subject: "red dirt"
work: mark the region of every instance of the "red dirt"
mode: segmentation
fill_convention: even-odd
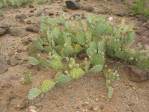
[[[31,24],[39,24],[40,18],[39,14],[41,13],[55,17],[59,16],[63,11],[69,16],[76,14],[86,15],[87,14],[94,13],[100,15],[105,15],[108,17],[113,16],[115,21],[119,21],[125,18],[128,23],[134,23],[137,34],[136,42],[135,46],[140,42],[144,44],[147,49],[149,48],[149,22],[143,21],[135,17],[129,15],[129,11],[126,5],[120,2],[114,0],[110,1],[102,0],[86,0],[88,1],[83,1],[84,5],[88,5],[94,7],[96,11],[90,12],[83,10],[78,10],[74,11],[68,10],[63,10],[63,2],[55,2],[50,5],[42,5],[34,6],[34,8],[24,7],[26,8],[10,9],[3,9],[4,16],[0,18],[0,25],[5,23],[11,26],[18,34],[15,33],[15,37],[9,34],[4,35],[0,37],[0,45],[2,46],[2,50],[1,54],[5,56],[8,61],[14,55],[19,57],[19,60],[13,60],[11,65],[9,65],[8,71],[4,73],[0,74],[0,112],[31,112],[28,108],[34,107],[37,112],[100,112],[149,112],[149,81],[137,83],[130,81],[128,76],[132,74],[127,71],[123,65],[114,63],[114,66],[119,66],[119,69],[121,80],[115,82],[113,86],[114,86],[114,94],[113,98],[109,101],[107,97],[107,93],[105,85],[105,81],[100,74],[96,75],[89,75],[79,80],[71,82],[64,86],[60,86],[55,88],[50,92],[44,95],[32,102],[27,100],[27,95],[30,88],[35,87],[41,83],[44,79],[53,78],[54,72],[50,70],[49,71],[43,70],[39,71],[35,68],[31,68],[26,61],[27,57],[28,57],[27,50],[28,45],[22,43],[28,43],[28,40],[36,39],[39,35],[38,33],[28,32],[24,29]],[[28,85],[22,85],[21,81],[23,74],[26,70],[31,70],[33,73],[33,80],[32,84]],[[23,14],[27,17],[24,19],[20,18],[16,20],[16,15],[21,15],[19,14]]]

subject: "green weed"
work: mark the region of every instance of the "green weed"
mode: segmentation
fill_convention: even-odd
[[[4,16],[3,11],[0,11],[0,17]]]
[[[11,6],[14,7],[18,7],[28,4],[34,4],[32,3],[36,4],[39,4],[47,2],[50,2],[52,0],[0,0],[0,8]]]
[[[136,0],[135,3],[132,8],[135,15],[136,14],[141,14],[147,17],[149,17],[149,1],[147,0]]]
[[[24,72],[23,77],[22,83],[24,84],[28,84],[32,83],[32,73],[30,72]]]

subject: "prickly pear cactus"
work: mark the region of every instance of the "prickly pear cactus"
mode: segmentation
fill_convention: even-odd
[[[125,25],[124,21],[119,25],[114,25],[109,22],[104,17],[92,16],[88,16],[86,20],[79,19],[71,21],[72,20],[65,20],[64,16],[57,19],[53,18],[43,17],[41,21],[41,38],[36,41],[34,46],[39,52],[35,56],[37,60],[30,60],[31,64],[36,65],[32,62],[38,63],[38,66],[43,66],[49,67],[53,69],[58,72],[54,80],[55,84],[53,86],[81,78],[83,76],[89,72],[96,73],[103,72],[106,79],[106,84],[109,92],[108,96],[111,98],[113,91],[111,83],[115,80],[117,80],[118,73],[112,70],[106,71],[107,68],[105,67],[106,63],[106,57],[110,57],[122,60],[130,64],[133,64],[144,69],[149,69],[149,55],[141,52],[134,49],[129,49],[134,40],[135,36],[133,29],[133,27]],[[46,54],[44,59],[44,63],[42,63],[43,56],[41,59],[42,53]],[[83,54],[82,59],[77,57]]]

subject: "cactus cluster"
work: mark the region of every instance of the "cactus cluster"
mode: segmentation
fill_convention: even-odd
[[[133,27],[125,25],[123,21],[120,25],[115,25],[110,23],[105,17],[100,17],[92,15],[91,16],[87,16],[87,18],[83,20],[81,19],[71,20],[67,20],[63,17],[58,18],[54,18],[42,17],[41,22],[41,37],[33,42],[33,46],[31,47],[31,51],[30,55],[35,57],[30,57],[29,61],[31,64],[48,68],[50,67],[58,72],[53,80],[55,82],[53,86],[67,82],[71,80],[79,79],[86,74],[90,72],[96,73],[103,72],[106,79],[107,86],[109,91],[109,97],[111,97],[112,92],[112,88],[111,83],[118,78],[118,73],[112,70],[105,70],[106,58],[109,57],[119,59],[128,63],[133,64],[144,69],[149,69],[149,55],[136,50],[130,48],[130,47],[134,40],[135,34],[133,30]],[[49,90],[52,88],[49,84]],[[32,95],[31,93],[28,95]]]

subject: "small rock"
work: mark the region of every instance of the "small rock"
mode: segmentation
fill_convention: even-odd
[[[18,14],[20,15],[16,15],[15,18],[16,19],[26,19],[28,17],[24,14]]]
[[[15,52],[20,53],[24,51],[22,48],[22,47],[17,48],[17,51]]]
[[[0,16],[0,21],[4,20],[4,16]]]
[[[67,87],[70,89],[72,89],[72,86],[70,85]]]
[[[65,3],[67,8],[70,9],[74,10],[79,9],[80,9],[80,4],[77,2],[73,0],[67,0]]]
[[[25,32],[24,28],[16,27],[12,27],[9,29],[9,33],[12,37],[13,36],[23,37],[27,35],[26,30]]]
[[[38,109],[34,106],[29,106],[29,110],[28,108],[29,111],[27,112],[37,112],[36,109]]]
[[[129,101],[128,106],[130,106],[130,107],[135,105],[135,103],[130,102]]]
[[[43,12],[43,10],[38,10],[35,15],[37,17],[41,16]]]
[[[32,69],[33,67],[33,65],[28,64],[24,65],[27,67],[25,68]]]
[[[8,72],[8,66],[6,61],[5,58],[4,59],[1,55],[0,57],[0,74],[5,73],[7,70]]]
[[[84,106],[90,105],[89,104],[89,102],[85,102],[81,105]]]
[[[34,8],[34,6],[35,5],[31,4],[30,3],[29,8]]]
[[[12,66],[16,66],[19,62],[19,60],[14,56],[13,56],[9,59],[8,63]]]
[[[103,110],[104,109],[104,105],[100,105],[100,109]]]
[[[97,98],[94,100],[97,102],[100,100]]]
[[[149,22],[147,22],[142,25],[148,29],[149,29]]]
[[[19,46],[21,47],[17,48],[17,51],[15,52],[20,53],[27,51],[28,47],[27,49],[27,46]]]
[[[24,56],[23,53],[16,53],[15,55],[16,59],[21,61],[22,60],[26,58],[25,54]]]
[[[2,28],[9,29],[10,25],[2,21],[1,23],[0,21],[0,28]]]
[[[89,12],[93,12],[94,10],[95,9],[91,6],[82,6],[82,9],[88,11]]]
[[[99,111],[98,107],[94,107],[93,110],[93,111],[97,112],[98,109]]]
[[[98,107],[94,107],[93,106],[89,107],[89,110],[92,111],[97,111],[98,109]]]
[[[8,25],[4,24],[0,24],[0,36],[4,35],[4,34],[8,33],[9,27]]]
[[[37,18],[39,16],[44,16],[42,15],[47,16],[54,16],[55,12],[56,11],[50,11],[49,8],[45,8],[42,10],[38,10],[36,14]]]
[[[16,20],[20,22],[24,22],[24,18],[25,19],[28,17],[24,14],[18,14],[20,15],[16,15],[15,18]]]
[[[5,35],[7,33],[7,29],[1,28],[0,29],[0,36]]]
[[[32,38],[31,37],[27,37],[25,38],[24,38],[21,40],[23,44],[23,45],[27,45],[32,42]]]
[[[53,16],[55,14],[51,12],[50,11],[48,15],[51,16]]]
[[[31,25],[27,27],[26,26],[26,31],[37,33],[39,33],[40,29],[38,25]]]
[[[31,20],[27,20],[26,23],[27,24],[31,24],[33,22]]]
[[[136,15],[136,17],[137,17],[139,21],[146,22],[147,22],[147,18],[144,16],[140,15]]]
[[[29,101],[26,99],[25,99],[21,100],[21,101],[17,106],[16,104],[16,109],[19,110],[21,110],[27,108],[29,104]]]
[[[75,108],[79,110],[81,108],[78,106]]]
[[[129,66],[127,67],[129,72],[130,72],[129,77],[130,80],[136,82],[140,82],[149,80],[149,71],[143,70],[141,70],[141,69],[134,66]]]
[[[53,16],[55,13],[55,11],[51,11],[49,8],[45,8],[42,10],[38,10],[35,15],[36,17],[40,16],[44,16],[42,15],[47,16]]]
[[[0,74],[4,73],[8,71],[8,65],[6,64],[0,63]]]
[[[32,9],[28,12],[33,13],[38,9],[34,8]]]
[[[88,112],[88,110],[87,109],[83,109],[82,112]]]
[[[10,57],[14,55],[16,51],[13,51],[13,50],[9,52],[8,55]]]
[[[123,12],[117,12],[116,15],[122,17],[127,16],[125,15],[129,15],[127,13]]]
[[[34,15],[34,13],[30,13],[29,12],[28,17],[33,17]]]

